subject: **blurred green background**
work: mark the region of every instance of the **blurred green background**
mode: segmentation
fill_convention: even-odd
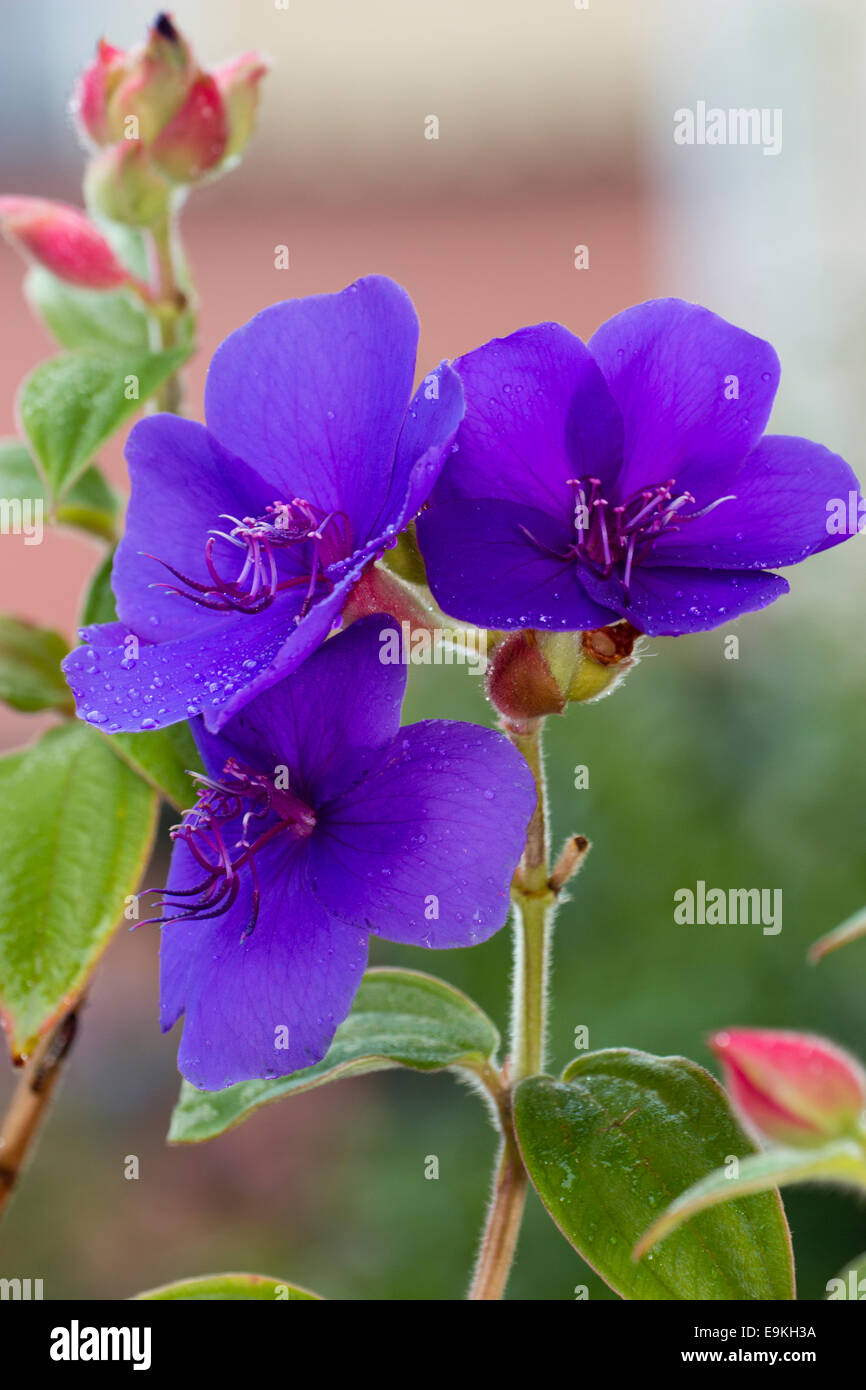
[[[861,142],[850,137],[861,116],[866,13],[860,5],[809,0],[611,0],[580,12],[567,0],[441,0],[433,7],[396,0],[293,0],[291,9],[187,0],[174,10],[208,62],[258,44],[274,55],[260,134],[242,170],[192,200],[187,240],[203,298],[202,350],[190,374],[190,413],[199,413],[205,364],[223,335],[278,297],[338,288],[359,274],[383,270],[406,283],[422,318],[421,367],[531,322],[554,317],[584,336],[627,303],[664,293],[698,299],[777,345],[785,373],[772,429],[807,434],[842,452],[862,475],[866,211]],[[863,628],[864,543],[860,538],[789,573],[793,593],[771,609],[704,636],[649,643],[641,663],[610,698],[551,721],[548,752],[555,840],[579,830],[594,848],[557,923],[550,1057],[557,1070],[570,1059],[575,1026],[588,1025],[592,1048],[626,1045],[708,1061],[705,1035],[723,1025],[781,1026],[822,1032],[866,1057],[866,942],[810,968],[807,945],[866,901],[866,657]],[[339,1299],[451,1299],[463,1295],[485,1206],[495,1141],[478,1100],[449,1077],[391,1073],[329,1087],[264,1111],[206,1146],[167,1149],[163,1142],[177,1088],[175,1036],[160,1038],[156,1022],[156,933],[120,931],[99,969],[68,1075],[35,1159],[0,1231],[0,1276],[43,1277],[46,1297],[121,1298],[173,1278],[234,1268],[278,1275]],[[42,0],[4,12],[0,119],[16,136],[1,152],[3,189],[78,198],[79,156],[62,112],[71,80],[103,28],[114,43],[133,43],[151,15],[148,4]],[[80,538],[53,535],[24,553],[16,536],[0,542],[3,607],[74,632],[76,596],[98,557]],[[794,1188],[787,1196],[803,1298],[822,1297],[826,1281],[866,1245],[866,1213],[852,1196]],[[675,147],[672,113],[697,101],[784,109],[783,152]],[[531,1199],[509,1297],[566,1300],[585,1282],[593,1297],[609,1297]],[[702,878],[712,886],[782,888],[785,924],[777,937],[751,927],[675,926],[672,894]],[[438,955],[377,944],[374,959],[430,969],[469,991],[505,1029],[510,948],[507,930],[481,948]],[[0,365],[8,432],[15,384],[50,348],[18,296],[21,267],[3,252],[0,284],[9,312]],[[412,670],[405,716],[491,720],[477,680],[461,669]],[[0,714],[0,744],[27,741],[41,721]],[[273,246],[291,245],[289,277],[274,272]],[[441,115],[439,144],[423,141],[427,113]],[[590,246],[590,271],[574,271],[574,245]],[[116,483],[124,477],[119,445],[104,460]],[[573,789],[575,765],[589,766],[589,789]],[[728,631],[740,637],[739,660],[723,656]],[[439,1180],[424,1180],[426,1155],[439,1156]],[[124,1179],[126,1156],[139,1156],[140,1179]],[[0,1075],[0,1104],[15,1082],[10,1068]],[[165,863],[157,858],[146,880],[158,884]]]

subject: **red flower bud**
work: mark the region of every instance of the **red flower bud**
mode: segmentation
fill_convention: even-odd
[[[96,57],[92,63],[80,76],[75,85],[70,104],[73,118],[84,140],[98,146],[106,145],[111,139],[108,123],[108,101],[123,75],[125,53],[111,45],[103,38],[98,42]]]
[[[710,1047],[722,1063],[730,1096],[744,1119],[761,1135],[781,1144],[812,1147],[855,1132],[866,1108],[866,1076],[856,1059],[822,1038],[781,1031],[737,1029],[716,1033],[710,1040]]]
[[[254,128],[259,98],[259,84],[269,67],[269,60],[261,53],[249,52],[233,59],[213,70],[212,74],[222,97],[226,110],[228,126],[228,142],[224,157],[232,157],[240,154],[248,142]]]
[[[105,237],[80,209],[69,205],[44,199],[19,196],[0,197],[0,230],[17,250],[68,283],[94,289],[110,289],[132,282],[133,278],[118,260]]]
[[[228,143],[228,123],[226,109],[216,83],[212,77],[201,73],[195,80],[182,107],[161,132],[151,146],[151,155],[161,173],[175,183],[185,184],[197,179],[220,163],[225,155]]]
[[[531,631],[516,631],[505,635],[495,646],[487,671],[487,691],[491,702],[512,726],[521,726],[525,721],[565,711],[566,699],[539,647],[536,633]]]

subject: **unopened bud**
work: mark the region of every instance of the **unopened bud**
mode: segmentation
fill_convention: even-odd
[[[231,158],[241,153],[250,139],[254,128],[259,99],[259,84],[269,68],[269,62],[265,56],[256,52],[250,52],[239,56],[213,70],[212,75],[217,85],[226,110],[228,137],[224,158]]]
[[[228,143],[228,127],[226,109],[216,83],[212,77],[202,74],[196,78],[181,108],[152,144],[151,154],[161,173],[175,183],[182,184],[193,182],[221,162],[225,155]]]
[[[563,713],[568,703],[590,701],[609,693],[636,661],[632,651],[639,633],[630,623],[622,622],[610,627],[589,632],[555,632],[528,630],[509,633],[496,644],[488,673],[488,695],[495,707],[513,724],[551,714]]]
[[[154,23],[143,46],[125,55],[122,79],[117,83],[108,103],[107,118],[110,137],[115,140],[126,138],[140,139],[146,144],[151,143],[182,108],[196,75],[196,70],[189,47],[169,16],[161,14]]]
[[[566,699],[539,647],[538,634],[533,631],[518,631],[506,634],[495,646],[487,668],[487,692],[493,706],[512,724],[520,724],[527,720],[564,712]]]
[[[95,60],[82,72],[75,85],[70,104],[72,116],[80,134],[86,143],[98,146],[109,144],[111,137],[108,120],[108,104],[110,99],[123,77],[126,54],[101,39],[98,44]]]
[[[170,189],[154,169],[145,148],[140,142],[122,141],[106,150],[90,162],[85,176],[84,187],[88,205],[110,219],[131,226],[149,226],[165,215],[169,205]]]
[[[8,241],[27,258],[41,265],[68,283],[88,288],[105,290],[131,283],[134,279],[117,258],[105,237],[81,210],[69,205],[39,198],[8,196],[0,198],[0,228]]]
[[[856,1059],[824,1039],[792,1032],[741,1029],[719,1032],[710,1039],[710,1046],[723,1065],[728,1092],[741,1115],[760,1135],[782,1144],[808,1147],[821,1145],[829,1140],[857,1134],[866,1106],[866,1076]]]

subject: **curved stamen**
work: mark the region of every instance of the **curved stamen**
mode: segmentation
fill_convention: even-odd
[[[617,572],[627,597],[631,584],[634,567],[645,561],[657,537],[679,529],[682,524],[706,516],[725,502],[737,500],[733,494],[720,497],[695,512],[684,510],[695,504],[696,499],[690,491],[675,492],[676,478],[640,489],[625,502],[612,506],[603,494],[601,479],[587,476],[567,480],[574,493],[574,539],[563,553],[541,543],[525,526],[518,527],[537,548],[561,561],[578,560],[605,580]]]
[[[145,919],[165,926],[176,922],[203,921],[224,916],[236,903],[245,871],[249,876],[251,908],[240,940],[245,941],[257,926],[261,897],[257,858],[266,845],[286,833],[298,840],[310,836],[317,820],[312,809],[288,788],[279,787],[269,776],[244,768],[232,757],[225,765],[221,781],[202,774],[191,774],[199,784],[196,804],[184,813],[180,822],[169,830],[172,840],[182,842],[206,877],[191,889],[144,890],[162,893],[160,916]],[[236,840],[229,839],[234,825],[238,832]],[[253,835],[253,824],[261,821],[261,828]]]
[[[333,588],[322,553],[329,533],[331,550],[337,552],[337,558],[351,551],[351,530],[348,518],[343,511],[322,512],[304,499],[296,498],[289,502],[276,501],[268,506],[262,516],[238,518],[224,513],[219,519],[232,523],[231,531],[212,529],[208,534],[204,549],[204,560],[209,578],[207,583],[195,580],[157,556],[148,556],[164,566],[182,587],[166,584],[153,584],[210,611],[255,614],[267,609],[281,592],[305,585],[306,590],[296,622],[306,615],[322,585],[328,593]],[[306,573],[281,580],[279,575],[278,552],[297,546],[308,546]],[[242,562],[233,580],[222,574],[217,566],[215,551],[220,540],[243,552]]]

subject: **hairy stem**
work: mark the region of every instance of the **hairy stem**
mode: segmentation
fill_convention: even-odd
[[[176,247],[176,224],[172,215],[168,214],[151,228],[151,240],[158,298],[160,307],[154,319],[158,347],[164,352],[178,345],[178,332],[180,316],[186,306],[186,299],[178,279]],[[174,373],[160,388],[155,398],[158,410],[174,413],[181,413],[183,394],[180,373]]]
[[[510,1085],[507,1102],[501,1107],[502,1137],[488,1215],[469,1296],[471,1300],[497,1300],[503,1297],[515,1253],[525,1203],[528,1181],[514,1134],[510,1096],[519,1080],[543,1070],[546,1032],[547,979],[550,960],[549,935],[556,894],[550,883],[548,855],[548,814],[541,741],[543,720],[536,720],[526,731],[508,733],[514,744],[523,753],[536,781],[537,805],[528,829],[526,847],[511,890],[515,909],[515,954],[512,991],[511,1049],[508,1078]]]
[[[25,1066],[0,1129],[0,1215],[1,1217],[30,1154],[53,1093],[58,1083],[76,1033],[79,1000],[53,1027],[38,1044]]]

